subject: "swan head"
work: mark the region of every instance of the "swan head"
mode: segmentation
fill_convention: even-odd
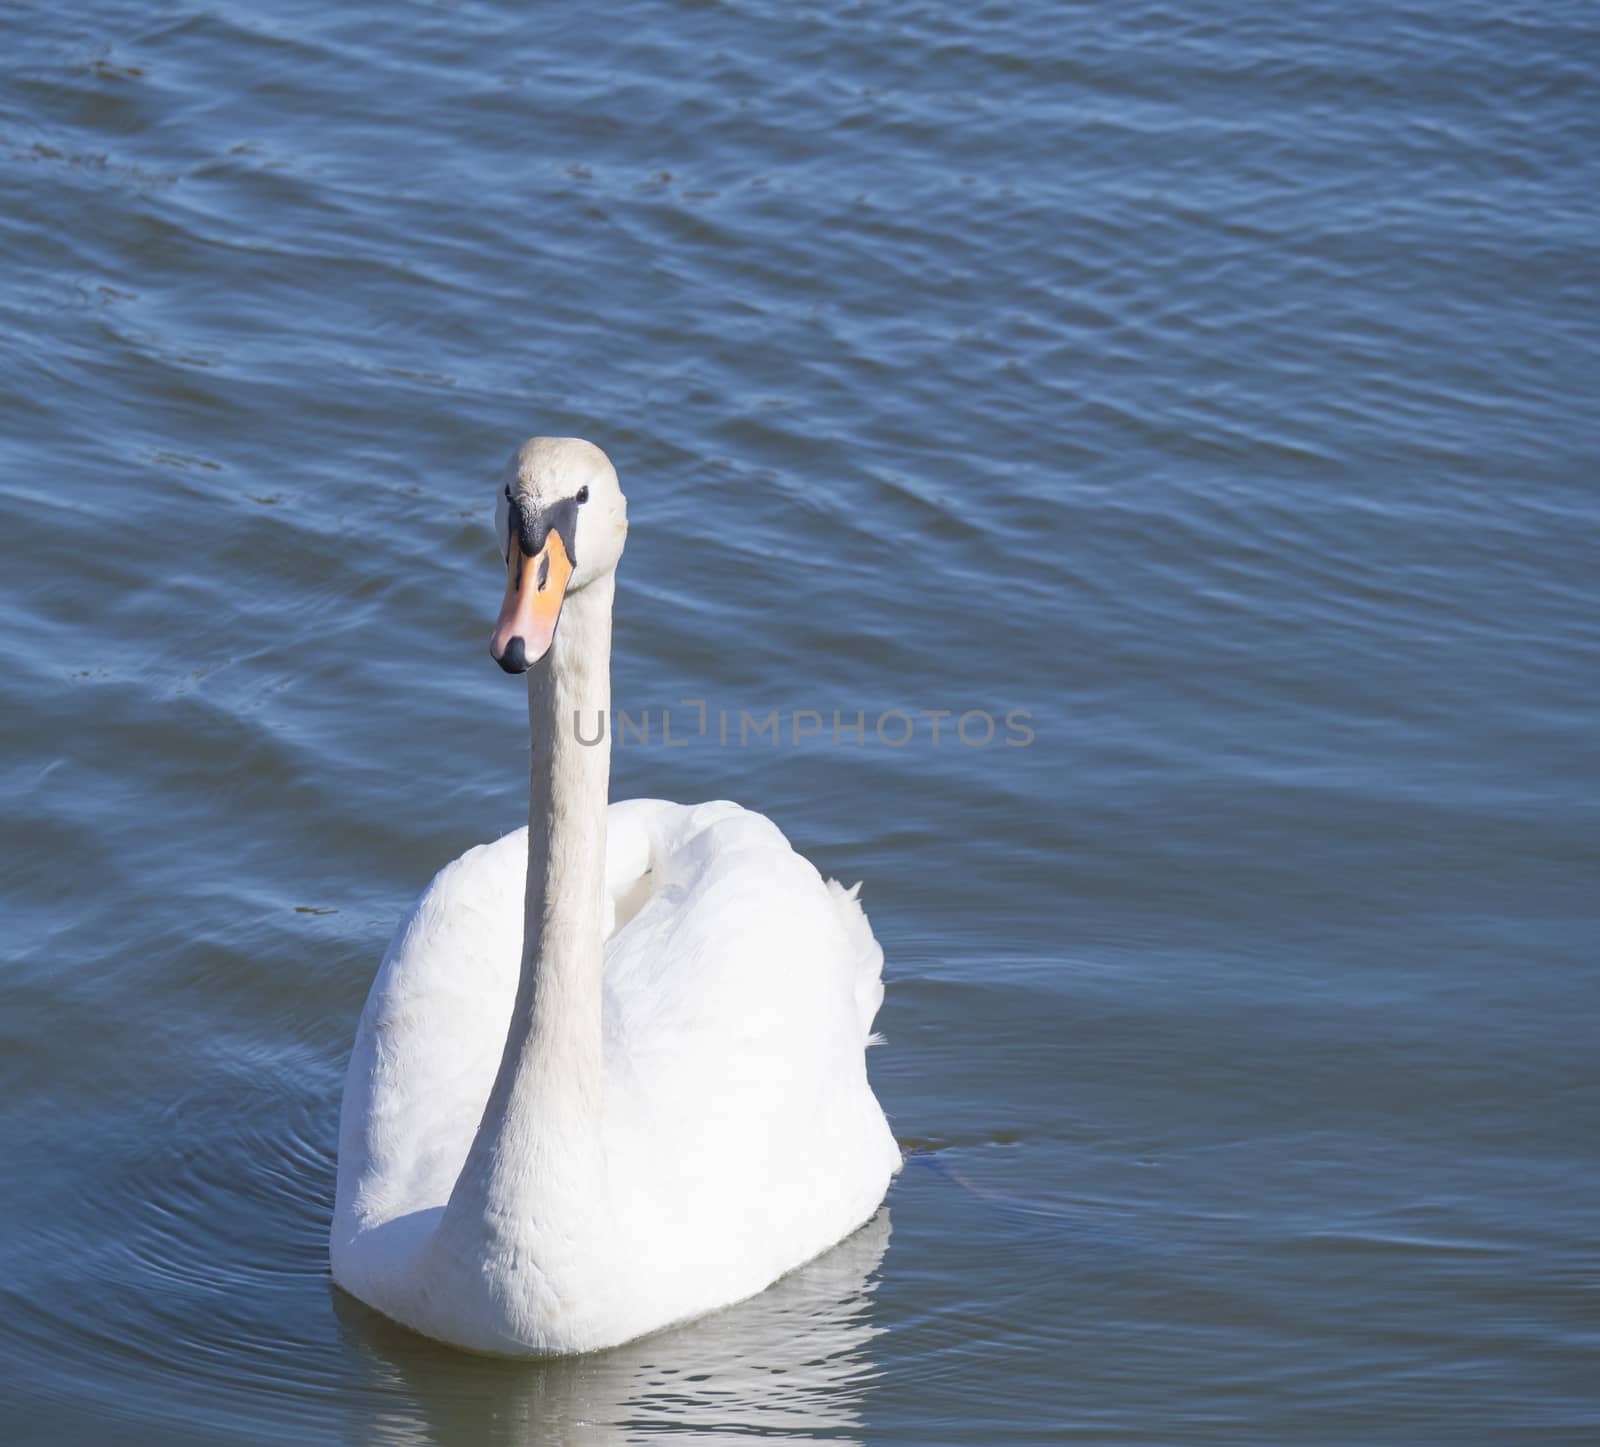
[[[506,672],[521,673],[549,652],[565,598],[612,574],[620,559],[627,532],[626,503],[613,466],[602,449],[582,439],[535,437],[522,444],[509,458],[498,484],[495,527],[508,574],[505,598],[491,638],[491,654]]]

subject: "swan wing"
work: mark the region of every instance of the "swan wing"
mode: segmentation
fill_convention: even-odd
[[[356,1032],[342,1102],[334,1233],[336,1266],[340,1240],[397,1216],[443,1207],[462,1168],[500,1063],[521,967],[527,827],[473,849],[441,869],[398,924],[371,987]]]
[[[822,878],[766,817],[725,801],[689,807],[656,800],[613,805],[607,827],[648,871],[633,888],[629,915],[607,942],[605,986],[608,1149],[644,1189],[619,1204],[646,1255],[654,1231],[663,1257],[705,1273],[707,1261],[767,1279],[809,1258],[872,1215],[900,1161],[899,1151],[866,1078],[865,1051],[882,993],[882,955],[854,893]]]

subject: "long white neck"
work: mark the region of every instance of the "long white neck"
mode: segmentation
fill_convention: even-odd
[[[507,1121],[527,1112],[542,1120],[572,1116],[576,1122],[598,1112],[601,1081],[601,1007],[610,739],[601,722],[609,715],[613,585],[607,577],[569,598],[550,653],[528,673],[528,701],[531,744],[528,866],[525,900],[524,949],[518,994],[500,1073],[488,1109],[493,1113],[504,1092]]]
[[[556,1232],[603,1197],[600,1117],[603,1091],[602,984],[609,738],[610,666],[613,581],[605,576],[567,598],[550,652],[527,674],[531,744],[530,807],[523,957],[518,991],[498,1072],[480,1126],[439,1228],[440,1243],[454,1255],[499,1254]]]

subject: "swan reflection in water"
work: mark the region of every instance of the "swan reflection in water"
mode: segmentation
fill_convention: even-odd
[[[445,1348],[394,1325],[335,1288],[333,1294],[342,1333],[370,1370],[369,1390],[353,1394],[352,1441],[454,1447],[492,1447],[496,1444],[614,1444],[648,1442],[668,1436],[726,1444],[778,1435],[795,1442],[823,1433],[829,1442],[850,1441],[875,1372],[868,1345],[883,1329],[870,1322],[870,1299],[890,1234],[886,1208],[855,1234],[755,1297],[697,1321],[592,1355],[525,1361],[476,1357]]]

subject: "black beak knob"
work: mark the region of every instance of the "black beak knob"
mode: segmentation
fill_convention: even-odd
[[[528,666],[523,638],[518,635],[511,638],[502,654],[496,660],[501,668],[509,674],[519,674],[527,672]]]

